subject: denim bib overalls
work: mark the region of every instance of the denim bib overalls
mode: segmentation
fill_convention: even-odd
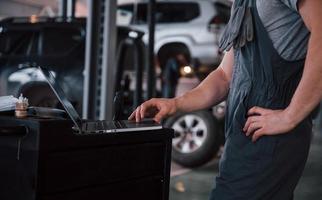
[[[293,199],[293,192],[304,168],[307,158],[310,144],[312,124],[311,117],[307,117],[294,129],[288,133],[272,136],[263,136],[253,143],[250,135],[248,138],[242,130],[247,119],[247,111],[254,106],[272,109],[285,109],[289,104],[301,78],[305,60],[289,61],[284,60],[277,52],[258,14],[256,6],[256,0],[235,0],[231,18],[224,32],[220,47],[224,50],[234,49],[234,67],[227,104],[227,111],[225,127],[225,133],[226,141],[224,151],[219,164],[219,173],[216,179],[216,184],[210,195],[210,200],[288,200]]]

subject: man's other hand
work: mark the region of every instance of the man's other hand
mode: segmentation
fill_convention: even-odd
[[[275,110],[267,109],[259,107],[252,107],[248,112],[248,117],[243,130],[247,137],[248,136],[252,135],[252,141],[254,142],[259,138],[262,136],[267,135],[274,135],[283,134],[288,132],[293,129],[296,125],[286,111],[287,110]]]

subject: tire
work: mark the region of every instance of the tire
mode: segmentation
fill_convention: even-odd
[[[177,163],[183,166],[188,167],[196,167],[201,166],[211,160],[217,152],[220,144],[219,140],[221,132],[218,122],[210,112],[206,110],[189,113],[181,113],[167,119],[164,125],[166,127],[175,129],[175,137],[172,143],[172,159]]]

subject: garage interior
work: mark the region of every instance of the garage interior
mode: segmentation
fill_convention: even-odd
[[[162,97],[164,90],[162,70],[173,54],[189,55],[179,72],[174,95],[179,95],[193,88],[212,71],[216,69],[224,54],[217,49],[219,37],[229,18],[232,0],[204,0],[219,10],[217,14],[204,21],[208,34],[213,34],[210,44],[217,47],[208,50],[216,52],[216,57],[209,58],[201,53],[193,55],[178,36],[172,42],[161,44],[162,32],[165,28],[170,35],[176,25],[165,21],[179,19],[180,14],[164,20],[158,11],[161,7],[158,0],[40,0],[0,0],[0,133],[4,139],[0,142],[3,158],[0,162],[2,168],[16,166],[5,178],[15,180],[22,180],[15,186],[5,188],[13,193],[0,191],[0,200],[24,199],[21,195],[7,196],[20,191],[29,195],[27,199],[100,199],[100,195],[107,195],[105,199],[129,199],[130,194],[122,194],[122,188],[132,194],[134,199],[206,200],[214,186],[224,142],[224,128],[225,102],[205,111],[176,116],[163,121],[164,130],[145,130],[142,135],[128,134],[119,138],[99,137],[95,139],[85,139],[73,138],[66,129],[72,122],[65,112],[63,120],[54,115],[49,117],[41,113],[25,120],[14,118],[14,112],[1,111],[1,96],[13,95],[18,98],[20,94],[28,98],[31,106],[44,108],[61,110],[65,108],[46,82],[38,67],[49,68],[70,102],[82,119],[91,120],[126,120],[135,108],[148,99]],[[322,111],[316,111],[313,123],[313,133],[309,156],[305,169],[294,195],[294,200],[322,200]],[[84,167],[77,168],[72,176],[78,177],[75,172],[84,173],[84,184],[73,188],[61,186],[58,178],[51,181],[50,177],[65,170],[59,163],[50,163],[55,159],[70,160],[69,166],[75,165],[74,160],[86,158],[90,162],[90,157],[102,159],[102,155],[109,155],[117,166],[95,160],[95,164],[108,165],[94,172],[96,166],[84,162]],[[207,133],[212,131],[216,135],[211,154],[195,159],[188,156],[208,138]],[[200,120],[196,138],[189,139],[187,134],[192,131],[182,124],[196,123]],[[201,3],[196,0],[186,0],[190,11],[180,23],[188,23],[193,16],[192,4]],[[88,153],[81,154],[73,153],[70,158],[56,153],[66,149],[81,150]],[[96,183],[94,177],[100,180],[109,178],[115,180],[109,190],[103,189],[104,181]],[[32,179],[23,167],[39,176],[30,190],[25,185],[31,184],[27,180]],[[11,130],[26,132],[21,135],[10,136],[8,126],[19,128]],[[179,146],[180,141],[187,140],[196,143],[195,147]],[[96,146],[111,150],[105,154],[100,154],[99,150],[91,151]],[[41,164],[22,164],[29,158]],[[182,1],[168,0],[182,9]],[[25,139],[28,134],[34,136],[35,144]],[[45,167],[50,164],[54,165],[52,175]],[[111,172],[99,177],[96,173],[103,173],[111,167]],[[132,181],[122,185],[121,176]],[[143,180],[130,173],[142,173]],[[86,180],[90,180],[93,187],[85,184]],[[204,16],[202,9],[195,15]],[[147,184],[145,192],[143,187],[134,185]],[[205,118],[217,124],[209,125]],[[38,152],[29,157],[29,151]],[[21,126],[34,127],[25,130]],[[52,131],[57,128],[57,137]],[[141,198],[135,195],[147,194]],[[151,169],[151,178],[147,171]],[[49,184],[41,187],[40,183]],[[59,189],[50,190],[51,186]],[[55,154],[48,153],[53,149]],[[57,142],[57,150],[53,143]],[[164,10],[169,9],[164,4]],[[142,22],[140,16],[145,16]],[[59,125],[55,126],[56,119]],[[161,2],[166,4],[167,0]],[[141,156],[134,153],[139,152]]]

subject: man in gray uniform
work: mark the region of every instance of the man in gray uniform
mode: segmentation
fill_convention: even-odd
[[[135,110],[129,118],[138,121],[147,116],[152,117],[159,122],[163,118],[178,112],[189,112],[210,107],[227,98],[227,110],[225,131],[226,141],[224,151],[219,164],[219,174],[216,178],[216,184],[210,195],[210,200],[288,200],[293,198],[293,192],[303,170],[307,158],[310,142],[312,123],[310,112],[318,105],[322,98],[322,57],[320,53],[322,46],[322,25],[320,21],[322,17],[322,0],[235,0],[232,11],[232,16],[224,33],[221,43],[221,48],[227,51],[220,66],[213,72],[196,88],[179,97],[172,99],[152,99],[144,103]]]

